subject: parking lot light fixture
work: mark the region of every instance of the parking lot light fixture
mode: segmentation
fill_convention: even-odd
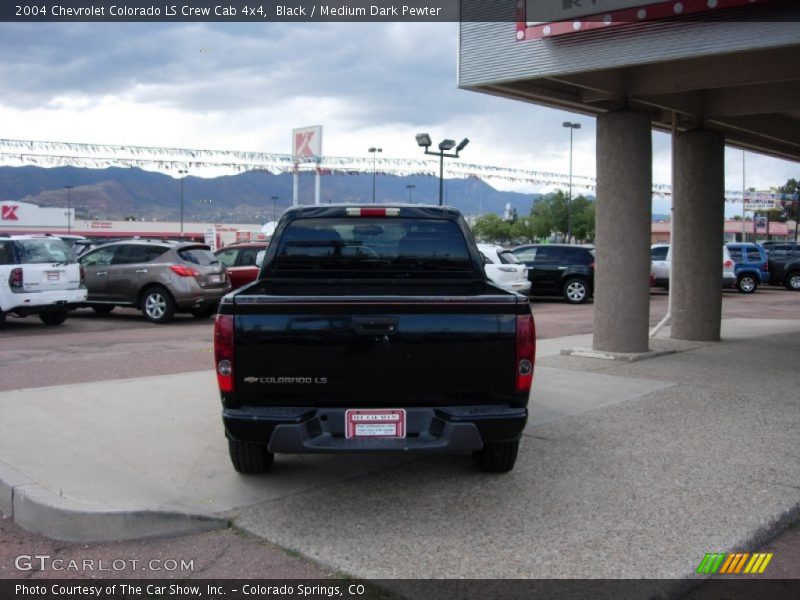
[[[570,129],[570,148],[569,171],[569,188],[567,206],[568,219],[567,228],[567,242],[571,243],[572,236],[571,232],[572,218],[571,210],[572,192],[572,177],[573,155],[573,130],[581,128],[581,123],[563,122],[563,127]]]
[[[269,198],[271,198],[273,206],[272,217],[272,221],[275,222],[276,220],[276,203],[278,199],[278,195],[273,195]]]
[[[71,184],[64,187],[67,191],[67,233],[70,234],[71,232],[71,190],[75,188]]]
[[[376,154],[382,152],[382,148],[372,147],[367,150],[373,155],[373,167],[372,190],[372,203],[376,203]]]
[[[189,171],[184,169],[179,169],[180,181],[180,238],[183,238],[184,232],[184,182],[185,176]]]
[[[419,146],[424,148],[424,154],[439,156],[440,160],[439,179],[439,206],[443,205],[443,197],[444,193],[443,180],[443,165],[444,157],[459,158],[459,154],[469,142],[469,138],[464,138],[457,146],[455,141],[451,139],[446,139],[440,142],[438,146],[438,151],[431,151],[430,147],[432,144],[430,136],[426,133],[416,134],[416,140]],[[447,153],[447,151],[455,148],[455,152],[451,153]]]

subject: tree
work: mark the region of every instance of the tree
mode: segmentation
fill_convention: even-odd
[[[533,228],[536,236],[543,238],[549,237],[554,232],[560,234],[565,240],[569,222],[569,210],[571,210],[572,218],[572,235],[579,240],[594,239],[595,221],[594,203],[581,195],[573,198],[571,204],[571,209],[568,209],[567,195],[560,189],[539,200],[532,208],[531,215],[534,221]]]
[[[511,224],[503,220],[496,213],[488,213],[477,218],[472,227],[473,234],[479,239],[492,242],[507,241],[511,238],[510,228]]]
[[[780,196],[781,216],[783,221],[791,219],[797,221],[800,214],[800,198],[797,196],[800,195],[800,182],[796,179],[790,178],[784,186],[779,187],[778,190]]]
[[[516,241],[518,240],[527,243],[533,242],[538,237],[535,230],[533,218],[529,216],[525,217],[521,217],[512,223],[510,229],[510,235],[511,239]]]

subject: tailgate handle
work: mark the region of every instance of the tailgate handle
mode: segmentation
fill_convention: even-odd
[[[380,334],[393,333],[397,331],[399,318],[359,317],[352,320],[354,331],[359,334]]]

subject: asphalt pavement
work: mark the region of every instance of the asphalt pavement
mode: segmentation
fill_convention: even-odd
[[[473,469],[468,457],[348,456],[279,456],[272,474],[262,477],[241,477],[229,467],[213,374],[208,371],[0,392],[0,510],[28,529],[67,541],[153,537],[233,526],[310,558],[328,570],[365,578],[442,577],[525,578],[541,577],[690,578],[706,552],[750,551],[796,520],[800,506],[800,421],[797,361],[800,327],[798,320],[730,319],[723,321],[723,343],[688,343],[658,338],[652,346],[672,353],[632,363],[560,355],[560,349],[592,345],[589,334],[539,341],[531,414],[516,469],[511,474],[487,476]]]

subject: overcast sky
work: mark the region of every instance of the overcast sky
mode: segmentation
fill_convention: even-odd
[[[457,23],[309,23],[223,24],[201,23],[100,23],[0,24],[0,29],[0,138],[291,153],[291,129],[315,124],[324,126],[323,154],[334,156],[366,156],[368,146],[380,146],[387,157],[422,158],[413,135],[427,130],[434,140],[469,137],[471,143],[461,156],[471,163],[565,173],[569,166],[569,132],[561,126],[564,119],[582,123],[574,138],[574,174],[595,176],[595,119],[457,89]],[[767,189],[800,175],[798,164],[747,153],[746,186]],[[669,136],[656,133],[654,137],[654,183],[669,183]],[[726,155],[726,189],[742,189],[742,152],[728,149]],[[524,191],[549,190],[491,180],[494,187]],[[655,212],[668,212],[668,201],[655,201]],[[729,215],[738,210],[728,204]]]

